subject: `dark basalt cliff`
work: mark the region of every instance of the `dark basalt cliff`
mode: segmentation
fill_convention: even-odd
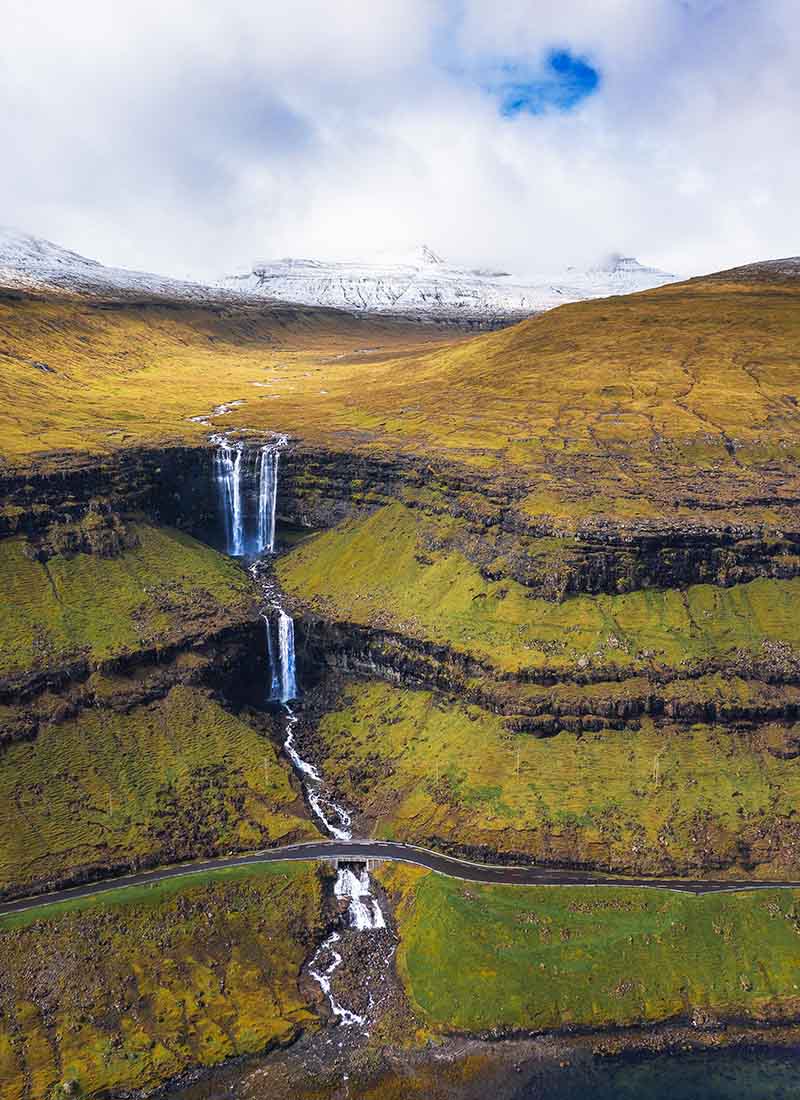
[[[87,656],[0,677],[0,704],[8,707],[0,733],[0,749],[5,742],[35,737],[42,725],[75,717],[89,707],[124,712],[163,698],[176,686],[194,686],[208,689],[235,705],[262,703],[263,693],[260,687],[265,660],[263,630],[260,618],[255,616],[253,621],[188,632],[180,641],[98,660]],[[113,692],[108,690],[108,678],[113,679]]]
[[[650,587],[679,587],[700,582],[728,586],[763,577],[786,579],[800,575],[800,520],[777,531],[750,516],[752,508],[743,509],[737,522],[726,511],[705,508],[698,502],[690,514],[630,519],[595,517],[568,524],[553,517],[526,515],[519,505],[530,487],[511,478],[497,479],[449,462],[418,462],[407,456],[387,458],[307,446],[295,439],[281,455],[278,501],[279,521],[301,529],[323,529],[396,499],[462,521],[453,544],[490,579],[509,577],[545,599],[556,600],[579,594],[623,593]],[[155,522],[179,527],[218,547],[223,527],[213,469],[214,445],[127,449],[102,458],[70,455],[52,456],[24,470],[0,472],[0,537],[21,532],[46,543],[48,529],[62,528],[62,540],[87,541],[80,527],[87,515],[144,513]],[[255,510],[255,486],[245,496],[244,509]]]
[[[577,669],[568,673],[539,669],[503,674],[491,665],[449,647],[392,632],[351,623],[330,622],[302,609],[294,618],[298,655],[304,683],[316,684],[326,667],[338,673],[379,677],[401,685],[428,688],[465,699],[506,718],[508,729],[550,737],[565,728],[574,732],[634,728],[637,717],[665,717],[688,725],[703,722],[740,723],[783,722],[793,725],[800,716],[800,658],[795,654],[767,650],[759,661],[743,653],[734,661],[709,660],[685,671],[652,665],[645,672],[612,668]],[[742,700],[741,684],[747,684],[747,699]],[[725,684],[732,688],[726,697]]]
[[[503,584],[521,584],[532,599],[556,604],[576,598],[685,588],[700,583],[726,588],[765,578],[784,580],[800,576],[800,524],[776,530],[741,513],[699,507],[670,515],[634,518],[590,517],[575,521],[526,514],[523,504],[529,486],[457,465],[312,447],[295,438],[281,451],[277,503],[279,550],[303,540],[303,533],[359,522],[398,500],[419,520],[417,561],[424,569],[444,555],[458,554],[503,595]],[[604,735],[620,738],[634,736],[644,721],[687,730],[699,723],[758,737],[773,758],[788,764],[800,755],[800,655],[790,644],[769,640],[723,654],[696,652],[675,664],[643,650],[623,667],[607,649],[565,664],[559,644],[511,672],[469,648],[381,622],[355,621],[332,601],[306,600],[301,591],[288,594],[285,605],[294,616],[300,679],[311,700],[336,701],[325,685],[347,676],[433,691],[446,704],[457,699],[498,717],[510,736]],[[136,518],[179,528],[222,550],[223,520],[214,472],[214,446],[128,450],[104,459],[49,459],[26,471],[6,472],[0,483],[6,505],[0,518],[4,535],[25,536],[29,556],[45,565],[53,557],[83,554],[112,558],[136,547]],[[177,685],[212,690],[227,705],[262,704],[266,651],[257,591],[252,588],[249,606],[234,613],[182,603],[173,615],[173,630],[153,643],[98,659],[86,652],[36,666],[0,679],[0,705],[6,704],[5,740],[34,737],[42,726],[97,706],[124,711],[165,697]],[[743,851],[772,851],[775,844],[743,833],[735,859],[726,833],[724,853],[711,833],[696,870],[734,866]],[[526,858],[531,852],[427,832],[416,838],[488,858]],[[551,840],[536,856],[564,863],[564,844]],[[605,865],[585,844],[575,862]],[[613,868],[642,870],[642,860],[617,858]],[[113,691],[97,692],[96,675],[115,677]],[[256,510],[254,482],[245,491],[244,512]],[[325,762],[336,785],[336,765]]]

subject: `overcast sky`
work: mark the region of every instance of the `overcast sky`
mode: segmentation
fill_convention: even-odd
[[[240,268],[256,258],[303,256],[338,258],[406,250],[423,241],[454,262],[500,266],[522,275],[566,263],[588,263],[616,250],[683,275],[800,252],[800,2],[794,0],[188,0],[0,0],[0,149],[0,221],[109,263],[176,274],[215,275]]]

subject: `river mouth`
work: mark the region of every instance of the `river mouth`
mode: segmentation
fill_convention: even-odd
[[[445,1040],[434,1050],[343,1051],[325,1035],[302,1039],[289,1049],[271,1055],[268,1063],[259,1058],[229,1065],[198,1081],[169,1090],[168,1100],[308,1100],[321,1096],[356,1100],[363,1096],[400,1100],[415,1097],[436,1100],[583,1100],[590,1095],[596,1100],[796,1100],[800,1095],[800,1047],[758,1048],[597,1057],[584,1046],[549,1038],[492,1042],[454,1038]]]

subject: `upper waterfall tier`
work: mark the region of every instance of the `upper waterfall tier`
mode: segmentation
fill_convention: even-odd
[[[253,556],[274,552],[279,458],[281,449],[287,444],[282,436],[274,442],[255,448],[248,447],[241,441],[233,442],[224,436],[214,436],[213,441],[217,448],[214,457],[214,472],[227,553],[236,557]]]

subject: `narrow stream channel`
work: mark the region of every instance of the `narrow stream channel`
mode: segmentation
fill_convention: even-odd
[[[277,589],[268,580],[262,587],[273,613],[264,612],[268,641],[270,701],[279,703],[284,715],[285,729],[284,749],[302,784],[308,803],[322,830],[335,839],[345,841],[352,840],[352,817],[345,807],[335,801],[326,788],[324,777],[318,767],[301,756],[296,744],[295,728],[299,720],[293,705],[298,694],[294,646],[294,623],[281,604]],[[338,870],[333,892],[337,898],[348,900],[347,919],[348,929],[359,933],[387,927],[384,915],[376,898],[372,895],[369,875],[365,865],[356,870],[343,865]],[[309,965],[309,972],[326,995],[333,1015],[344,1026],[365,1026],[368,1019],[344,1006],[332,991],[332,977],[344,961],[336,946],[343,939],[340,931],[333,931],[319,947]],[[277,617],[277,646],[273,637],[273,617]],[[252,572],[258,577],[257,565]]]
[[[274,442],[248,449],[241,441],[232,443],[227,435],[214,435],[211,440],[216,446],[213,469],[225,528],[228,552],[233,556],[252,559],[249,572],[261,588],[265,603],[262,615],[265,624],[268,665],[265,702],[279,706],[284,719],[284,749],[302,785],[309,807],[324,833],[341,842],[353,839],[351,814],[331,796],[319,767],[301,757],[294,734],[299,720],[295,708],[299,694],[296,669],[293,620],[284,607],[280,593],[269,571],[269,557],[274,554],[280,453],[288,442],[285,436],[276,436]],[[386,920],[377,900],[372,894],[367,866],[352,865],[339,867],[333,892],[338,900],[347,899],[347,930],[360,933],[386,928]],[[346,932],[333,931],[319,947],[309,965],[309,972],[327,998],[332,1014],[344,1026],[366,1026],[367,1018],[345,1007],[332,991],[332,978],[344,960],[337,946]],[[256,498],[256,516],[248,516],[247,501]]]

